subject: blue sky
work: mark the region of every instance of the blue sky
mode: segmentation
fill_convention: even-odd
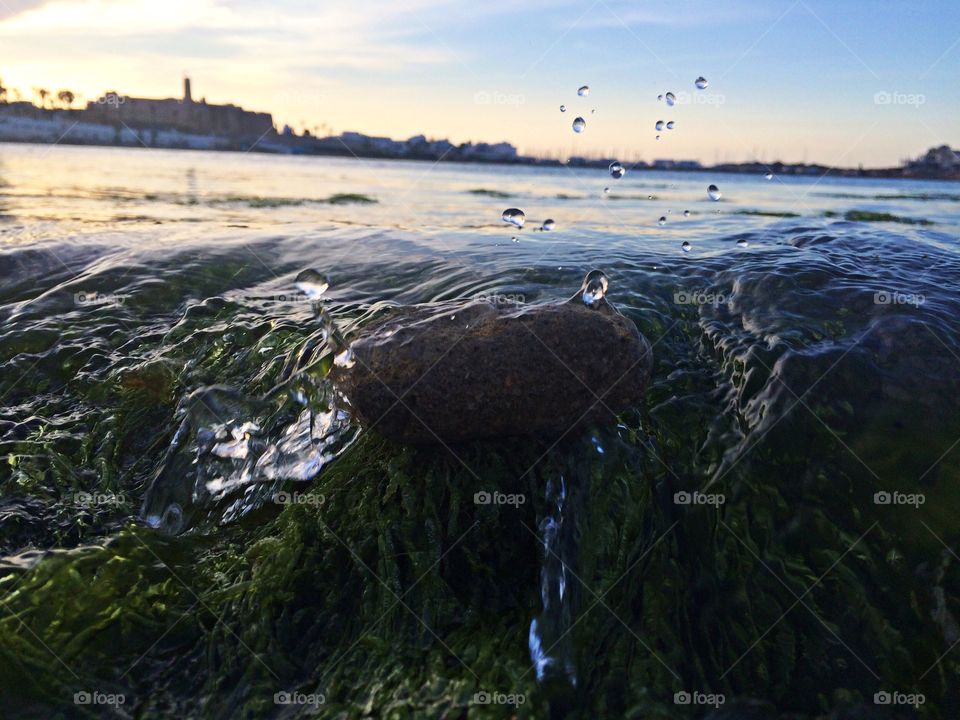
[[[732,2],[543,1],[359,0],[318,3],[283,0],[266,3],[213,0],[0,0],[0,79],[29,96],[32,87],[69,88],[90,99],[111,88],[135,96],[178,96],[184,70],[193,77],[196,96],[273,112],[279,122],[400,137],[421,133],[461,141],[510,141],[529,153],[616,155],[625,159],[666,157],[717,160],[776,159],[873,166],[894,164],[935,144],[960,145],[960,2],[944,0],[736,0]],[[676,128],[655,141],[657,119],[676,121]],[[655,98],[670,90],[683,101],[671,109]],[[576,136],[569,127],[578,113],[587,120],[586,132]],[[693,81],[700,74],[710,80],[707,90],[696,91]],[[578,99],[575,88],[589,83],[591,95]]]

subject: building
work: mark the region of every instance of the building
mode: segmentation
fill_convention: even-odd
[[[236,139],[257,139],[275,132],[272,115],[268,113],[251,112],[232,104],[224,105],[207,104],[205,99],[193,101],[190,78],[184,78],[184,96],[180,99],[153,99],[128,97],[114,92],[109,92],[88,104],[84,112],[84,121],[141,129],[170,130],[201,135],[212,135]]]
[[[913,167],[917,167],[930,169],[947,172],[960,170],[960,152],[952,150],[948,145],[943,145],[938,147],[929,149],[925,154],[910,164]]]

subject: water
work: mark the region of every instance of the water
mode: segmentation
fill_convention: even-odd
[[[502,220],[507,223],[515,226],[519,228],[522,228],[525,222],[525,215],[523,211],[517,208],[509,208],[504,210],[501,216]]]
[[[591,270],[585,277],[582,283],[580,291],[583,303],[588,306],[594,306],[601,302],[605,297],[608,289],[608,279],[604,273],[598,270]]]
[[[329,287],[329,278],[314,270],[308,268],[302,272],[295,278],[294,285],[308,297],[314,300],[319,299],[326,291]]]
[[[722,194],[716,185],[712,184],[708,186],[708,195],[711,201],[718,201],[722,198]]]
[[[611,176],[615,179],[621,179],[626,171],[623,165],[619,161],[615,161],[610,164],[608,169]]]
[[[573,131],[579,134],[583,132],[586,126],[585,120],[581,117],[576,117],[572,124]]]
[[[0,621],[1,644],[26,661],[41,690],[11,670],[2,694],[71,716],[73,692],[96,687],[123,691],[151,717],[176,704],[195,717],[204,703],[234,715],[291,687],[326,691],[331,708],[369,700],[378,709],[402,695],[386,668],[408,667],[426,652],[439,673],[429,683],[449,703],[478,682],[425,628],[423,622],[480,678],[526,692],[533,717],[552,694],[537,685],[532,639],[568,634],[548,656],[591,705],[587,717],[676,713],[672,694],[686,688],[763,699],[813,718],[841,698],[868,698],[882,688],[924,691],[930,717],[951,717],[958,565],[946,547],[957,547],[960,356],[960,189],[936,182],[632,171],[603,196],[608,171],[66,147],[0,146],[0,394],[3,398],[0,524],[5,612]],[[634,321],[653,346],[655,365],[645,404],[576,444],[524,438],[465,448],[392,448],[358,432],[334,379],[349,370],[351,337],[390,307],[498,296],[536,302],[567,300],[594,268],[609,278],[601,296]],[[506,206],[523,208],[535,231],[516,244],[501,216]],[[523,506],[476,506],[475,492],[524,493]],[[419,698],[427,677],[413,674],[403,692]],[[696,492],[725,498],[719,507],[688,500]],[[76,679],[31,636],[33,632],[82,679]],[[703,190],[723,184],[723,203],[714,204]],[[584,362],[598,362],[600,348],[583,347]],[[549,530],[559,511],[569,532]],[[896,503],[920,492],[923,504]]]
[[[658,131],[662,131],[664,128],[664,121],[662,120],[657,120],[655,124],[655,129]]]
[[[708,82],[703,76],[699,76],[695,81],[696,88],[701,90],[707,88]]]
[[[582,97],[589,95],[590,91],[590,87],[586,85],[580,86],[577,91],[577,94]]]
[[[674,106],[676,99],[675,95],[671,92],[667,92],[665,96],[666,104],[669,106]]]

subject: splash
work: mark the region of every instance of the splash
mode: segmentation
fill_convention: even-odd
[[[290,374],[289,378],[261,398],[249,397],[229,386],[201,387],[182,400],[176,413],[180,423],[165,456],[146,493],[141,515],[147,525],[172,535],[207,526],[232,522],[273,501],[288,483],[305,483],[316,477],[322,468],[342,454],[358,436],[345,399],[338,392],[332,378],[341,368],[349,367],[351,353],[332,319],[318,303],[317,314],[322,327],[305,340],[295,359],[304,365]]]

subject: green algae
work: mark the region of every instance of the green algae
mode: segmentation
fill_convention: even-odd
[[[502,716],[503,708],[472,705],[473,694],[482,690],[525,695],[516,717],[543,717],[563,704],[573,717],[689,717],[669,699],[683,688],[724,693],[732,703],[742,687],[763,687],[768,700],[812,716],[834,705],[865,700],[873,671],[894,687],[912,687],[920,671],[937,659],[922,621],[924,599],[901,600],[913,572],[909,563],[889,564],[889,552],[910,552],[882,527],[865,522],[867,534],[843,530],[847,511],[815,502],[796,515],[794,491],[759,482],[768,467],[787,473],[806,459],[767,449],[712,491],[728,494],[721,511],[676,506],[671,494],[685,487],[668,471],[688,459],[687,438],[665,434],[629,442],[601,433],[612,461],[588,463],[573,443],[524,476],[546,446],[477,444],[448,452],[398,447],[370,434],[289,505],[270,508],[217,535],[167,538],[129,526],[105,544],[52,553],[31,569],[7,575],[0,583],[10,612],[0,620],[0,649],[14,681],[3,684],[4,705],[15,700],[22,707],[71,713],[73,693],[86,688],[123,693],[147,718],[175,709],[190,716],[255,718],[274,713],[274,693],[293,690],[324,697],[323,717]],[[529,620],[539,612],[537,520],[543,479],[567,472],[576,484],[572,508],[581,540],[576,574],[581,616],[573,629],[582,686],[572,697],[537,688],[524,642]],[[531,499],[517,509],[474,505],[473,494],[494,487]],[[931,697],[942,692],[957,661],[946,659],[942,673],[931,673],[919,684]],[[853,475],[821,480],[846,492],[869,492]],[[638,449],[652,440],[665,466]]]
[[[843,214],[843,218],[848,221],[855,222],[888,222],[914,225],[929,226],[934,224],[931,220],[912,218],[895,215],[890,213],[859,210],[850,210]],[[824,217],[838,217],[838,213],[831,211],[825,211]]]
[[[767,217],[794,218],[800,216],[799,214],[785,211],[765,211],[744,209],[746,210],[741,210],[735,211],[735,214],[743,215]]]
[[[290,486],[299,502],[267,505],[236,523],[170,539],[127,521],[170,439],[173,417],[177,399],[200,384],[229,381],[258,396],[284,379],[284,357],[303,354],[304,332],[293,321],[236,319],[237,306],[222,298],[192,305],[164,340],[174,348],[101,377],[59,367],[47,380],[55,387],[63,380],[92,413],[83,433],[73,435],[46,418],[5,451],[0,479],[6,498],[38,498],[52,507],[73,491],[115,492],[127,498],[122,505],[77,514],[64,505],[40,527],[3,525],[7,548],[66,546],[20,566],[0,567],[0,669],[0,714],[24,717],[97,717],[99,708],[73,705],[74,692],[95,690],[126,695],[125,709],[141,717],[261,718],[284,717],[571,717],[694,718],[704,713],[672,702],[682,690],[724,693],[728,712],[758,698],[799,719],[871,705],[877,688],[923,691],[928,700],[917,716],[948,719],[960,659],[950,654],[950,620],[960,608],[959,566],[945,547],[921,526],[871,502],[879,483],[852,454],[872,459],[883,479],[905,475],[901,454],[929,441],[896,409],[867,413],[855,393],[869,375],[864,366],[839,364],[831,388],[846,388],[842,402],[811,393],[791,414],[769,402],[767,412],[780,419],[754,448],[737,446],[748,421],[743,407],[724,413],[710,403],[721,375],[731,379],[735,394],[748,395],[780,357],[777,349],[758,349],[748,365],[728,347],[706,343],[693,307],[688,318],[638,312],[637,323],[650,339],[677,329],[658,348],[658,367],[645,406],[622,418],[623,427],[594,433],[606,450],[602,460],[585,439],[569,438],[559,445],[528,439],[442,448],[406,448],[369,433],[308,486]],[[569,515],[576,523],[578,552],[570,583],[576,598],[573,644],[578,689],[537,686],[526,647],[529,622],[542,611],[539,593],[544,484],[561,475],[570,481]],[[919,516],[949,544],[957,542],[949,510],[958,506],[955,461],[944,469]],[[473,494],[494,489],[527,496],[520,508],[477,506]],[[676,505],[673,494],[697,489],[726,495],[720,508]],[[325,698],[315,716],[311,707],[277,707],[274,694],[293,691]],[[525,696],[517,710],[471,702],[480,690]],[[905,425],[897,450],[864,445],[894,421]],[[847,335],[846,309],[821,323],[829,335]],[[31,376],[22,387],[3,380],[14,396],[35,394],[43,378]],[[224,261],[210,271],[230,279],[244,269]],[[56,417],[55,391],[37,415]],[[264,347],[274,348],[276,360],[256,361]]]
[[[360,193],[336,193],[327,197],[324,202],[335,205],[348,204],[373,204],[378,202],[376,198]]]
[[[475,188],[467,191],[469,194],[504,199],[511,197],[509,193],[497,190],[482,188]]]

